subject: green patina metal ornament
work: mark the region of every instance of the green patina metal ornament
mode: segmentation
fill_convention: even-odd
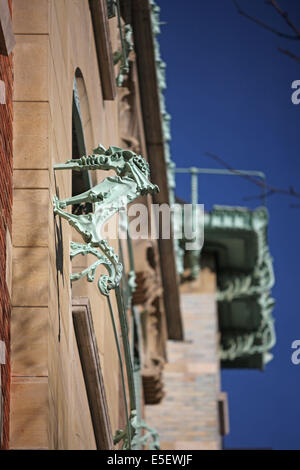
[[[127,285],[128,289],[127,300],[127,308],[130,308],[132,300],[132,297],[135,291],[137,286],[136,281],[136,275],[134,271],[130,271],[128,274]]]
[[[105,148],[100,144],[91,155],[85,156],[79,159],[70,159],[64,164],[58,164],[54,166],[55,170],[70,170],[84,172],[91,170],[115,170],[116,176],[108,176],[100,183],[85,192],[72,197],[60,200],[55,196],[53,201],[55,214],[67,220],[70,225],[81,235],[84,243],[71,242],[70,251],[71,259],[79,255],[93,255],[97,260],[85,269],[70,276],[73,281],[86,277],[88,282],[94,282],[98,266],[102,265],[107,269],[107,274],[103,274],[99,277],[98,284],[99,291],[107,297],[121,372],[122,386],[127,423],[125,431],[117,431],[115,442],[123,441],[123,449],[131,449],[140,448],[146,436],[155,436],[155,432],[142,421],[136,418],[136,399],[134,375],[128,336],[128,328],[124,303],[119,285],[123,274],[123,267],[117,255],[102,234],[104,225],[114,214],[119,213],[124,216],[127,205],[141,195],[154,193],[159,191],[158,187],[149,181],[150,171],[149,166],[143,158],[133,152],[116,147]],[[123,363],[119,338],[109,293],[115,289],[121,331],[129,393],[130,403],[128,407]],[[77,205],[81,203],[91,203],[95,209],[92,213],[76,215],[65,210],[67,206]],[[132,248],[130,252],[131,267],[128,278],[128,296],[126,308],[128,308],[135,288],[135,275],[132,263]],[[140,436],[140,428],[149,431],[144,436]]]
[[[246,332],[242,333],[241,331],[233,332],[222,332],[222,341],[220,353],[220,359],[223,361],[233,361],[237,359],[247,358],[248,356],[258,355],[262,357],[261,368],[274,357],[268,352],[276,345],[276,335],[274,325],[274,320],[272,317],[272,313],[275,303],[274,299],[270,297],[268,292],[266,292],[257,299],[261,309],[261,318],[258,326],[255,331]]]
[[[163,24],[160,19],[160,8],[154,0],[150,1],[151,10],[152,32],[153,34],[157,81],[159,91],[160,111],[162,122],[162,128],[164,144],[164,152],[166,165],[168,185],[169,197],[170,203],[171,205],[175,203],[175,186],[176,188],[174,173],[175,163],[172,161],[169,142],[171,141],[171,124],[170,126],[171,116],[167,111],[164,93],[167,87],[166,74],[166,64],[161,57],[159,41],[157,37],[161,32],[161,24]],[[175,238],[174,241],[174,247],[177,270],[179,274],[182,274],[184,270],[183,261],[183,251],[180,245],[179,240]]]
[[[69,160],[64,164],[58,164],[54,166],[55,170],[63,170],[67,169],[76,171],[95,170],[99,169],[106,170],[114,170],[118,175],[105,178],[102,182],[89,190],[76,196],[61,200],[54,196],[54,213],[67,220],[81,235],[85,244],[71,244],[71,258],[80,254],[84,255],[90,253],[99,258],[94,264],[80,273],[71,275],[73,280],[86,276],[91,283],[94,279],[95,271],[98,265],[103,264],[110,274],[101,276],[99,283],[99,289],[105,296],[120,283],[122,267],[113,249],[102,236],[102,230],[105,223],[114,215],[139,196],[143,194],[158,192],[158,187],[149,181],[150,170],[148,165],[142,157],[133,152],[116,147],[110,147],[106,150],[101,144],[95,150],[93,154],[79,159]],[[94,213],[76,215],[63,210],[69,205],[75,205],[88,202],[94,204]]]
[[[231,364],[256,364],[252,366],[262,368],[273,357],[269,352],[276,342],[276,337],[272,313],[275,302],[271,295],[271,290],[275,281],[272,256],[270,255],[267,238],[268,213],[265,207],[260,207],[255,210],[239,207],[215,206],[212,212],[205,214],[205,242],[204,249],[213,251],[218,257],[217,296],[221,334],[220,357],[223,363],[229,368]]]
[[[99,243],[99,248],[104,251],[102,253],[90,244],[83,244],[71,242],[70,249],[70,254],[71,260],[79,254],[84,255],[90,254],[94,255],[97,259],[92,265],[82,271],[70,275],[70,279],[74,281],[78,280],[86,276],[89,283],[95,280],[95,275],[98,265],[104,265],[108,272],[108,275],[101,275],[98,281],[98,285],[100,292],[104,295],[108,295],[110,290],[115,288],[118,286],[121,279],[123,269],[122,265],[119,261],[118,257],[114,252],[112,248],[108,246],[106,239]]]
[[[126,76],[129,74],[130,67],[129,66],[129,58],[130,52],[134,50],[132,25],[128,24],[122,25],[120,4],[119,0],[106,0],[107,6],[108,18],[111,18],[117,16],[119,32],[120,36],[121,48],[113,54],[114,65],[120,63],[120,67],[119,72],[117,76],[116,81],[118,87],[122,87]]]
[[[231,364],[238,359],[261,355],[265,364],[272,357],[268,352],[274,345],[276,341],[275,337],[274,322],[271,315],[275,301],[270,296],[270,290],[274,283],[273,261],[270,255],[266,236],[268,215],[264,207],[252,213],[245,208],[223,208],[223,215],[221,208],[216,208],[205,218],[205,240],[209,240],[209,234],[213,224],[216,234],[214,241],[222,243],[222,233],[229,235],[231,215],[236,229],[240,229],[240,233],[246,233],[256,239],[255,250],[257,257],[251,267],[247,266],[242,269],[223,269],[218,272],[218,284],[217,297],[219,306],[227,306],[244,300],[244,304],[240,304],[238,310],[242,317],[244,308],[254,305],[259,314],[259,320],[255,330],[246,332],[238,331],[222,332],[221,353],[221,360]],[[186,169],[176,169],[175,165],[171,158],[170,147],[171,136],[170,127],[170,116],[167,112],[164,91],[167,85],[166,80],[166,65],[161,57],[159,43],[157,37],[161,32],[160,9],[154,0],[150,0],[151,9],[152,29],[154,41],[157,81],[160,94],[160,106],[169,191],[171,205],[175,202],[175,172],[190,173],[192,178],[191,193],[192,204],[196,204],[198,195],[197,174],[206,173],[240,175],[246,174],[258,177],[265,181],[265,176],[262,172],[237,170],[235,172],[227,170],[190,168]],[[200,273],[201,265],[201,251],[197,250],[186,252],[180,245],[179,239],[175,239],[174,244],[177,267],[180,276],[184,270],[184,260],[190,269],[191,279],[196,279]],[[178,227],[182,227],[182,216],[175,213],[174,222],[174,232]],[[265,200],[264,190],[262,199]]]
[[[200,272],[202,252],[212,253],[217,262],[217,288],[216,297],[218,304],[219,326],[221,332],[220,357],[223,367],[242,367],[261,368],[273,358],[269,351],[276,344],[276,337],[272,313],[275,301],[271,296],[271,290],[275,281],[273,262],[269,249],[267,237],[268,219],[268,213],[266,208],[262,207],[252,210],[242,207],[214,206],[213,210],[204,214],[204,245],[201,252],[197,250],[185,251],[181,254],[181,261],[190,271],[190,278],[195,279]],[[190,173],[193,179],[200,172],[207,172],[211,170],[192,169],[176,169],[181,173]],[[175,228],[182,227],[181,215],[178,211],[175,215],[174,222]],[[198,191],[192,186],[191,197],[194,205],[197,199],[192,195]]]
[[[131,434],[131,450],[141,450],[143,446],[149,445],[149,450],[160,450],[160,444],[159,437],[157,431],[153,428],[147,425],[145,421],[141,419],[138,419],[136,409],[131,413],[130,420],[130,430],[127,429],[123,430],[117,430],[114,439],[114,445],[118,444],[122,439],[123,443],[123,450],[129,450],[129,440],[128,438]]]
[[[114,62],[114,66],[120,62],[120,67],[118,75],[116,81],[118,87],[122,86],[126,76],[128,75],[130,67],[129,66],[129,58],[130,52],[134,50],[133,38],[133,34],[131,25],[129,24],[124,25],[124,30],[122,30],[122,27],[119,21],[119,26],[121,42],[121,50],[114,52],[113,58]]]

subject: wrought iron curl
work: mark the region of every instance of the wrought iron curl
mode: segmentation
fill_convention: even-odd
[[[143,194],[151,194],[160,190],[149,181],[150,171],[149,166],[142,156],[118,147],[110,147],[106,149],[100,144],[92,155],[84,156],[79,159],[70,159],[64,164],[58,164],[54,166],[55,171],[67,169],[76,171],[95,170],[115,170],[116,176],[106,178],[100,183],[87,191],[76,196],[61,200],[54,196],[53,203],[55,214],[67,220],[70,226],[74,227],[85,243],[79,243],[71,242],[70,251],[71,259],[79,255],[86,255],[91,254],[97,258],[95,262],[85,269],[70,276],[73,281],[86,277],[88,282],[94,282],[98,266],[102,265],[107,269],[107,274],[102,274],[98,280],[98,287],[100,292],[107,297],[113,329],[121,370],[122,384],[127,420],[126,430],[117,432],[115,442],[119,442],[123,438],[123,448],[134,448],[136,428],[147,425],[136,421],[136,407],[133,372],[128,339],[128,329],[124,307],[119,286],[122,277],[123,267],[117,255],[102,234],[103,225],[115,214],[124,210],[124,206]],[[124,370],[120,345],[109,294],[111,290],[115,290],[118,307],[127,376],[130,394],[130,416],[127,402]],[[76,215],[63,210],[69,205],[74,205],[88,202],[94,204],[94,213]],[[134,274],[130,272],[129,280],[130,288],[134,290]]]

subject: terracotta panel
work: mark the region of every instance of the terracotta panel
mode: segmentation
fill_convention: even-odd
[[[49,107],[48,103],[14,102],[14,169],[48,169],[48,129]]]
[[[47,342],[45,341],[48,331],[48,308],[37,308],[15,307],[12,312],[11,325],[11,348],[12,376],[45,376],[48,374],[47,358],[48,353]]]
[[[16,45],[14,51],[14,72],[15,76],[14,89],[14,101],[47,101],[48,97],[48,36],[44,35],[16,35]]]
[[[13,176],[13,183],[14,189],[47,189],[49,186],[49,177],[48,170],[33,170],[27,169],[29,170],[15,170]]]
[[[24,33],[29,34],[44,34],[48,33],[48,0],[13,0],[13,27],[15,34],[20,34]]]
[[[13,306],[48,306],[48,252],[47,248],[38,248],[14,248],[13,253],[13,291],[12,302]]]
[[[48,190],[30,189],[14,189],[13,216],[13,240],[14,246],[48,246]]]
[[[47,378],[13,378],[11,386],[11,404],[10,427],[10,449],[46,449],[48,446],[48,434],[47,430],[48,410],[48,382]]]

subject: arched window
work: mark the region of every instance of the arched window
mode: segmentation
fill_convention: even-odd
[[[82,75],[79,69],[77,69],[75,75],[73,85],[72,122],[72,159],[82,158],[81,157],[87,154],[86,143],[84,132],[82,115],[81,112],[80,102],[78,86],[79,85],[81,89],[85,91],[84,83]],[[92,186],[89,171],[84,171],[80,172],[76,171],[72,171],[72,197],[86,191]],[[89,204],[80,204],[72,207],[72,212],[78,214],[91,212],[93,205]]]

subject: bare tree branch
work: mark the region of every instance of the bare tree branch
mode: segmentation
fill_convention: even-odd
[[[281,32],[270,26],[266,24],[260,20],[250,15],[242,9],[239,5],[237,0],[233,0],[233,2],[239,14],[240,14],[245,17],[249,20],[259,25],[259,26],[280,37],[292,40],[300,40],[300,31],[292,24],[288,18],[286,13],[282,12],[281,15],[293,30],[296,31],[296,35],[292,35],[284,33]],[[278,12],[281,12],[281,11],[277,4],[272,0],[270,0],[266,3],[269,3],[274,6]]]
[[[258,199],[262,199],[271,195],[276,194],[281,194],[287,196],[291,196],[296,198],[300,198],[300,192],[295,191],[295,189],[291,186],[287,189],[277,188],[265,182],[254,176],[248,175],[241,173],[233,168],[228,164],[220,157],[214,154],[205,151],[205,155],[219,163],[220,165],[229,170],[234,174],[238,175],[243,178],[249,181],[259,187],[265,192],[257,196]],[[253,199],[255,197],[250,197]]]
[[[292,53],[288,50],[283,49],[279,47],[278,49],[279,51],[280,52],[284,54],[293,59],[299,63],[300,63],[300,57],[299,57]]]
[[[299,40],[300,38],[300,31],[289,18],[288,15],[288,13],[283,11],[279,6],[275,0],[267,0],[266,4],[267,3],[273,6],[275,9],[284,20],[287,24],[296,34],[298,38]]]
[[[242,199],[245,201],[257,200],[258,199],[263,200],[270,196],[271,196],[275,194],[275,192],[271,190],[271,191],[266,192],[259,195],[251,196],[246,196]]]

